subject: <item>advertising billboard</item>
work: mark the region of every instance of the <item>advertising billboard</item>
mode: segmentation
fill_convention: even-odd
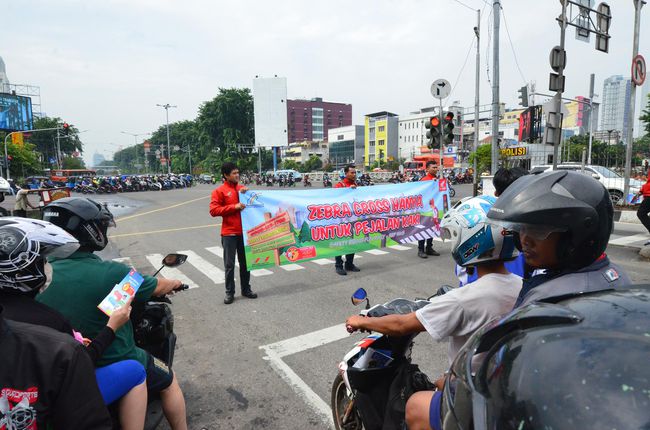
[[[24,131],[33,129],[33,119],[31,98],[4,93],[0,93],[0,130],[7,131]]]
[[[253,83],[254,109],[255,133],[255,146],[266,148],[284,146],[288,146],[287,131],[287,83],[286,78],[254,78]]]

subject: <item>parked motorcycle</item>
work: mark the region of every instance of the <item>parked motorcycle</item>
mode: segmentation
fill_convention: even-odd
[[[417,365],[411,362],[411,354],[417,332],[403,336],[390,336],[379,334],[370,334],[355,345],[338,365],[339,372],[333,383],[331,391],[331,406],[335,428],[339,430],[370,430],[405,429],[405,403],[414,391],[433,390],[434,386],[426,375],[420,371]],[[395,299],[384,304],[371,307],[366,291],[360,287],[352,296],[352,304],[357,305],[365,302],[367,307],[359,313],[364,316],[379,317],[394,314],[409,314],[429,304],[428,300],[419,299],[414,301],[401,298]],[[437,294],[444,294],[448,287],[442,287]]]
[[[139,347],[147,351],[172,368],[177,337],[174,331],[174,319],[171,307],[172,303],[168,296],[162,297],[152,297],[145,303],[132,302],[133,307],[130,318],[133,326],[135,343]],[[164,418],[161,400],[159,394],[149,393],[144,430],[150,430],[157,428]],[[187,255],[181,254],[168,254],[162,261],[161,266],[153,276],[157,275],[164,267],[178,267],[187,261]],[[110,408],[114,423],[114,428],[119,429],[116,408]],[[183,291],[190,287],[184,284],[174,291]]]

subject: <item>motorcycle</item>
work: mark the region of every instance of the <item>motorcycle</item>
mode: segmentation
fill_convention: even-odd
[[[420,371],[417,365],[411,362],[411,354],[417,332],[403,336],[391,336],[379,334],[371,334],[355,344],[354,348],[348,352],[338,366],[339,371],[333,383],[331,391],[331,409],[336,430],[367,430],[406,429],[405,410],[406,402],[412,393],[418,391],[433,390],[434,386],[426,375]],[[365,309],[359,313],[364,316],[379,317],[394,314],[408,314],[428,305],[430,301],[421,299],[411,300],[400,298],[392,300],[384,304],[371,306],[365,289],[360,288],[350,297],[355,306],[365,302]],[[439,289],[436,295],[442,295],[452,287],[444,286]]]
[[[152,297],[145,303],[133,302],[131,316],[130,318],[133,326],[135,343],[139,347],[150,353],[171,368],[173,364],[177,337],[174,331],[174,319],[171,307],[172,303],[168,296]],[[148,393],[147,409],[144,430],[152,430],[157,428],[164,418],[162,406],[159,393]],[[163,258],[161,267],[152,276],[156,276],[164,267],[178,267],[187,261],[187,255],[181,254],[169,254]],[[115,430],[120,428],[117,411],[115,407],[110,408]],[[188,289],[188,285],[183,284],[174,292],[178,292]]]

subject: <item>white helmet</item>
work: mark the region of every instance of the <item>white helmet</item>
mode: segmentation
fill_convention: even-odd
[[[47,279],[44,269],[46,257],[65,258],[79,248],[79,242],[63,229],[45,221],[18,217],[1,217],[0,222],[0,291],[27,293],[36,291],[44,285]]]
[[[457,264],[464,267],[472,266],[491,261],[506,261],[514,259],[518,254],[513,237],[504,230],[488,223],[487,214],[491,207],[496,202],[496,198],[491,196],[480,196],[464,198],[452,208],[443,218],[441,224],[441,235],[444,240],[451,240],[451,247],[452,255]]]

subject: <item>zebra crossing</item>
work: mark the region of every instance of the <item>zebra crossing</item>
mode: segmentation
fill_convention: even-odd
[[[225,270],[194,250],[178,250],[177,253],[188,255],[187,261],[184,266],[174,268],[164,267],[159,273],[167,278],[180,280],[191,288],[198,288],[200,284],[189,278],[187,274],[183,273],[183,268],[190,266],[210,280],[213,285],[225,284]],[[269,276],[279,272],[292,272],[304,270],[310,267],[333,265],[334,259],[321,258],[304,262],[300,264],[293,263],[275,267],[271,270],[267,269],[256,269],[251,271],[251,275],[255,277]],[[144,271],[152,269],[157,270],[161,265],[163,254],[154,253],[142,257],[138,256],[113,258],[112,260]],[[355,259],[363,258],[363,254],[378,256],[390,254],[387,250],[372,249],[355,254]],[[217,246],[203,248],[207,254],[217,256],[220,262],[223,257],[223,249]],[[389,246],[385,249],[399,252],[410,250],[418,244],[414,243],[410,246],[398,245]],[[240,267],[237,261],[235,266]],[[235,270],[236,276],[239,271]]]
[[[198,252],[194,250],[182,249],[175,252],[187,255],[188,259],[184,266],[173,268],[164,267],[161,271],[161,275],[167,278],[180,280],[191,288],[198,288],[201,283],[190,278],[186,272],[187,267],[191,267],[206,278],[214,285],[225,284],[225,270],[217,265],[215,261],[221,261],[223,257],[223,250],[220,246],[205,247],[202,251]],[[298,264],[296,263],[273,267],[272,269],[256,269],[251,271],[252,277],[262,277],[284,272],[296,272],[319,266],[329,266],[334,264],[334,258],[320,258]],[[144,256],[126,256],[112,259],[114,261],[122,263],[140,270],[157,270],[160,266],[163,258],[162,254],[155,253]],[[366,256],[379,257],[411,250],[417,246],[417,242],[410,242],[391,245],[381,249],[372,249],[355,254],[355,260]],[[647,234],[640,234],[620,236],[613,234],[609,240],[610,245],[636,248],[640,249],[650,238]],[[441,238],[435,238],[434,241],[442,242]],[[209,259],[214,255],[218,259]],[[190,275],[195,277],[195,272]],[[237,268],[240,263],[236,262]]]

